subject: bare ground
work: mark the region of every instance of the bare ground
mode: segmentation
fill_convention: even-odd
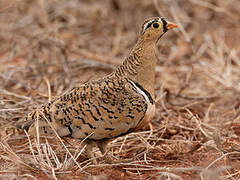
[[[116,139],[110,144],[113,157],[124,159],[133,158],[132,162],[112,165],[105,163],[103,158],[99,158],[99,165],[94,165],[85,158],[80,142],[68,138],[60,139],[56,137],[42,138],[38,139],[24,136],[12,137],[1,137],[0,146],[0,179],[90,179],[94,180],[119,179],[197,179],[205,180],[218,179],[240,179],[240,47],[240,0],[234,0],[160,0],[107,0],[103,1],[85,0],[80,1],[46,0],[0,0],[0,127],[4,128],[51,99],[71,90],[76,85],[108,74],[125,58],[136,41],[138,29],[145,18],[153,16],[163,16],[179,25],[179,29],[167,33],[160,41],[157,46],[158,65],[156,69],[156,95],[158,100],[156,115],[149,126],[141,132],[132,134]]]

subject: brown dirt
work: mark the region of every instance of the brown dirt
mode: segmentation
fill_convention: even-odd
[[[80,1],[46,0],[14,0],[6,1],[0,0],[0,126],[3,128],[16,121],[43,103],[69,90],[78,84],[101,77],[111,72],[125,58],[136,41],[138,29],[145,18],[153,16],[163,16],[170,20],[179,24],[180,28],[167,33],[159,42],[156,51],[159,60],[156,70],[156,94],[158,98],[156,115],[149,126],[141,132],[116,139],[110,145],[114,157],[124,159],[133,158],[132,162],[113,165],[106,164],[103,158],[99,158],[100,163],[96,166],[89,162],[81,152],[80,142],[67,138],[63,139],[64,146],[58,138],[41,138],[39,143],[34,137],[29,140],[25,136],[11,137],[1,137],[0,156],[0,179],[90,179],[94,180],[119,179],[197,179],[203,180],[220,179],[240,179],[240,79],[240,1],[236,0],[223,1],[219,0],[193,0],[169,1],[107,0],[103,1],[85,0]],[[72,161],[68,151],[75,157],[77,161]]]

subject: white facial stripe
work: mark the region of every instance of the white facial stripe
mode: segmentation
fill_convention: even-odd
[[[144,25],[143,33],[144,32],[145,32],[146,29],[148,25],[152,23],[152,22],[156,20],[151,20],[153,21],[150,21]]]
[[[148,25],[157,20],[158,21],[162,20],[159,18],[157,19],[155,19],[150,21],[144,25],[143,32],[144,33],[147,28]]]
[[[151,20],[153,21],[150,21],[144,25],[143,30],[143,34],[146,30],[148,25],[152,23],[152,22],[156,20]]]

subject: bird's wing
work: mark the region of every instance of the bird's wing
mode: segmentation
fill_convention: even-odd
[[[89,139],[96,139],[113,138],[125,134],[136,127],[144,117],[146,113],[148,105],[144,97],[137,92],[136,88],[131,85],[126,79],[117,80],[109,78],[99,80],[86,84],[74,89],[69,93],[62,96],[56,100],[42,107],[40,112],[38,124],[39,132],[46,134],[51,134],[52,132],[50,125],[55,129],[59,136],[70,136],[82,139],[89,136]],[[30,134],[35,134],[36,128],[35,123],[30,125],[29,130]],[[48,122],[45,122],[47,118]],[[35,117],[30,119],[36,118],[36,114]]]

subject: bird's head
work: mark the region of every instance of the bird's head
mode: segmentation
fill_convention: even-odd
[[[161,35],[165,34],[168,30],[179,27],[177,25],[177,24],[172,23],[167,21],[163,18],[158,17],[154,17],[152,18],[146,19],[143,24],[139,34],[140,38],[141,38],[146,41],[157,41],[163,36]]]

